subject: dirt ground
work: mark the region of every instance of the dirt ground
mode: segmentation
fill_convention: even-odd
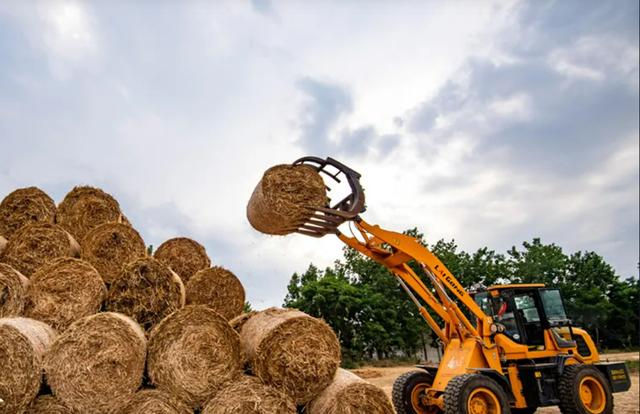
[[[368,381],[380,387],[390,396],[393,383],[398,376],[404,373],[416,369],[412,366],[404,366],[402,367],[379,368],[373,367],[365,367],[353,370],[354,373],[364,378]],[[628,392],[614,394],[614,414],[640,414],[640,381],[638,371],[632,374],[632,387]],[[639,360],[639,353],[621,353],[619,354],[608,354],[600,356],[602,360],[611,362],[618,361]],[[548,407],[537,410],[536,413],[545,414],[560,414],[560,410],[555,407]]]

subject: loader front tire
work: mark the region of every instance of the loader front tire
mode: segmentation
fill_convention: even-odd
[[[397,378],[394,383],[392,393],[392,401],[397,413],[398,414],[431,414],[436,409],[427,407],[421,404],[420,399],[421,395],[433,384],[433,376],[427,372],[422,370],[414,370],[406,373]]]
[[[602,373],[596,368],[591,365],[574,365],[566,366],[559,380],[558,391],[560,402],[559,406],[562,414],[613,414],[613,399],[611,389],[609,383]]]
[[[480,374],[466,374],[455,377],[449,381],[445,389],[444,397],[445,407],[445,414],[510,414],[510,409],[505,392],[495,381],[488,377]]]

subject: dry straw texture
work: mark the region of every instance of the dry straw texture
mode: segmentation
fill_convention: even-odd
[[[78,412],[87,414],[100,413],[108,413],[124,401],[131,397],[141,384],[145,365],[146,343],[143,331],[133,320],[121,314],[106,312],[85,317],[75,322],[57,338],[46,355],[44,365],[47,381],[55,396],[71,409]]]
[[[133,395],[126,404],[125,404],[111,414],[193,414],[193,410],[181,401],[171,395],[159,390],[153,390],[149,389],[140,391]]]
[[[8,243],[6,239],[4,237],[0,236],[0,256],[1,256],[5,248],[7,243]]]
[[[74,414],[70,409],[63,404],[60,400],[55,397],[51,395],[41,395],[34,400],[31,404],[27,410],[25,414]]]
[[[322,178],[316,170],[308,166],[277,165],[267,170],[255,189],[247,206],[247,217],[252,226],[257,230],[266,234],[285,235],[293,232],[312,215],[313,211],[310,207],[321,207],[327,204],[326,188]]]
[[[117,201],[110,195],[100,189],[87,186],[74,187],[75,188],[68,193],[58,207],[56,218],[57,223],[59,224],[80,241],[94,228],[106,223],[122,221],[120,207]]]
[[[108,223],[97,227],[87,234],[82,243],[82,257],[93,265],[102,277],[106,284],[110,284],[119,277],[125,264],[146,255],[146,249],[144,241],[136,230],[127,225],[119,223]]]
[[[197,271],[210,267],[211,262],[203,246],[197,242],[188,238],[180,237],[167,240],[159,246],[154,255],[154,257],[167,265],[180,276],[185,284]]]
[[[362,413],[373,414],[394,414],[394,410],[389,399],[386,395],[383,390],[361,379],[354,374],[340,368],[331,384],[314,400],[308,404],[306,412],[309,414],[358,414]]]
[[[263,384],[260,380],[254,377],[244,376],[238,381],[231,383],[220,392],[205,405],[202,414],[235,414],[239,413],[248,414],[296,414],[296,407],[294,401],[285,394],[273,388]]]
[[[79,257],[79,246],[70,234],[65,231],[62,227],[54,224],[30,224],[17,231],[9,241],[0,260],[10,265],[27,277],[30,277],[35,270],[49,261],[62,257]]]
[[[10,266],[0,262],[0,317],[17,316],[21,314],[24,310],[25,296],[28,283],[28,279],[19,272]]]
[[[5,414],[22,413],[36,396],[41,386],[42,374],[42,364],[43,356],[54,340],[56,335],[54,330],[44,323],[26,318],[0,318],[0,397],[4,402],[0,407],[0,413]]]
[[[107,310],[125,314],[133,318],[147,331],[171,313],[183,307],[185,303],[185,289],[181,280],[170,268],[153,258],[148,257],[137,259],[125,265],[120,275],[110,286],[105,306]]]
[[[218,266],[198,271],[185,285],[186,291],[186,304],[200,304],[207,305],[222,315],[225,319],[229,320],[241,314],[245,303],[245,292],[241,283],[233,273],[226,269]]]
[[[229,322],[231,326],[236,332],[240,333],[242,328],[247,321],[253,316],[259,312],[255,311],[249,311],[251,312],[243,313],[236,317],[229,321]]]
[[[39,268],[31,277],[26,291],[25,316],[46,322],[60,332],[65,330],[71,323],[78,319],[98,312],[106,295],[106,286],[95,268],[86,261],[73,258],[60,258],[52,261]]]
[[[239,339],[238,335],[218,313],[203,305],[191,305],[177,311],[166,318],[151,331],[149,342],[149,353],[147,363],[148,373],[153,384],[188,403],[193,409],[200,406],[223,387],[227,382],[232,381],[240,375],[242,367]]]
[[[326,323],[297,310],[272,308],[258,313],[245,322],[240,334],[242,347],[248,358],[254,374],[267,384],[285,392],[294,398],[296,404],[306,404],[331,382],[340,363],[340,346],[335,334]]]
[[[41,190],[35,187],[29,187],[16,190],[6,196],[0,204],[0,234],[8,239],[18,230],[27,224],[40,223],[54,223],[56,208],[54,201],[45,193]]]

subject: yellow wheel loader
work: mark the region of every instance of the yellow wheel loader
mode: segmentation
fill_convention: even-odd
[[[348,183],[348,196],[333,205],[313,209],[313,215],[290,230],[317,238],[333,233],[346,244],[386,267],[415,304],[425,321],[442,343],[444,350],[439,367],[423,366],[398,378],[394,384],[392,399],[398,414],[488,414],[533,413],[538,407],[559,406],[563,414],[609,414],[613,412],[613,393],[629,390],[631,383],[625,363],[601,363],[596,345],[587,332],[572,325],[566,314],[560,291],[537,284],[493,286],[473,293],[467,291],[436,256],[412,237],[367,223],[361,216],[365,209],[364,193],[358,173],[332,158],[304,157],[292,163],[307,165],[326,175],[325,182]],[[352,235],[343,234],[337,227],[349,221]],[[424,273],[421,279],[408,263],[417,263]]]

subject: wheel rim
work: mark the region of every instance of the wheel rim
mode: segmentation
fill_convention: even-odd
[[[481,387],[472,391],[468,399],[467,408],[468,414],[502,414],[500,404],[498,398],[494,392],[487,388]]]
[[[428,407],[423,404],[423,397],[425,396],[426,392],[430,386],[429,384],[418,384],[411,390],[411,404],[414,411],[419,414],[426,414],[430,413]]]
[[[591,376],[586,376],[581,381],[579,387],[580,401],[581,399],[582,404],[587,411],[592,414],[599,414],[603,412],[606,406],[606,394],[602,385],[597,379]]]

